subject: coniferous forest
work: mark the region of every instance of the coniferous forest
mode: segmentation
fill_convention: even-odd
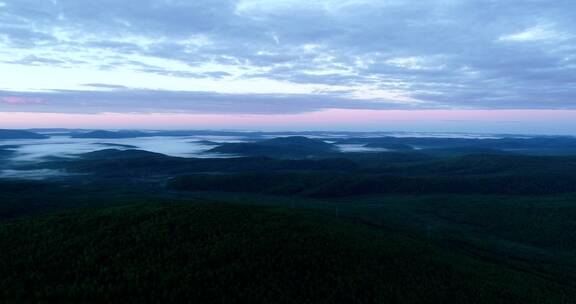
[[[6,175],[0,179],[0,296],[3,302],[124,302],[257,303],[573,303],[576,298],[576,204],[576,160],[569,147],[576,141],[565,137],[551,138],[481,140],[347,136],[336,141],[314,137],[279,136],[272,140],[257,135],[236,144],[209,142],[206,157],[178,157],[136,149],[129,145],[104,143],[103,149],[73,155],[45,157],[34,161],[18,161],[19,146],[2,146],[3,171]],[[340,144],[369,146],[387,144],[386,150],[342,151]]]

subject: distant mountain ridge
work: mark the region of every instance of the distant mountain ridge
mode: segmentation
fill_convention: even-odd
[[[301,136],[292,136],[290,137],[282,137],[271,139],[250,143],[228,143],[212,149],[207,152],[217,153],[236,154],[247,156],[289,157],[300,157],[317,156],[335,152],[339,152],[336,146],[317,139],[312,139]]]
[[[154,135],[145,132],[137,131],[112,131],[98,130],[96,131],[89,131],[91,132],[72,134],[71,137],[74,138],[84,138],[105,139],[123,139],[130,138],[149,137]]]
[[[33,132],[22,130],[21,130],[0,129],[0,140],[22,139],[47,139],[50,137],[45,135],[44,135]]]
[[[123,159],[146,158],[171,158],[163,154],[142,150],[130,149],[126,150],[112,149],[105,149],[101,150],[87,153],[80,155],[84,159],[98,160],[101,159],[110,160]]]

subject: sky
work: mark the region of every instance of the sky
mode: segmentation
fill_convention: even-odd
[[[11,128],[33,127],[271,129],[300,130],[380,130],[576,134],[576,2],[572,0],[287,0],[94,0],[0,0],[0,127]]]

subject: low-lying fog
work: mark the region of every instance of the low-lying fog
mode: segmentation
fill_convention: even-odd
[[[174,137],[151,137],[120,139],[86,139],[72,138],[68,136],[55,136],[48,139],[36,140],[38,139],[26,140],[8,140],[0,141],[0,146],[7,146],[9,150],[15,151],[15,154],[8,159],[12,161],[25,162],[34,162],[46,160],[50,157],[75,157],[80,154],[106,149],[138,149],[180,157],[198,157],[202,158],[211,157],[227,157],[226,155],[207,153],[206,152],[215,146],[201,142],[203,141],[211,141],[219,143],[240,142],[246,141],[243,137],[221,136]],[[364,147],[361,145],[348,144],[339,146],[343,152],[372,151],[380,151],[384,149],[373,149]]]
[[[118,139],[91,139],[73,138],[67,135],[53,135],[48,139],[8,140],[0,140],[0,148],[13,151],[15,153],[4,158],[4,164],[24,164],[44,161],[54,157],[74,158],[81,154],[106,149],[139,149],[179,157],[196,157],[200,158],[215,157],[230,157],[232,156],[205,152],[215,147],[208,142],[225,143],[247,141],[246,137],[240,136],[208,136],[162,137],[149,137]],[[34,179],[49,178],[61,176],[63,172],[44,170],[13,170],[16,168],[0,167],[0,178],[13,178]],[[342,152],[384,151],[387,149],[367,148],[362,145],[348,144],[338,146]],[[396,133],[394,134],[385,134],[400,137],[406,136],[425,137],[449,137],[445,134]],[[347,137],[346,135],[340,136],[333,134],[317,135],[305,134],[304,136],[311,137],[338,138]],[[487,137],[484,135],[463,134],[458,136],[452,133],[450,137]],[[272,137],[278,137],[264,135],[263,138]]]
[[[199,137],[153,137],[118,139],[80,139],[67,136],[54,136],[48,139],[6,140],[0,140],[0,146],[15,153],[5,158],[5,164],[21,164],[45,161],[53,157],[73,158],[81,154],[106,149],[138,149],[181,157],[226,157],[225,155],[204,153],[214,147],[203,143],[200,141],[231,142],[239,142],[240,138],[218,136],[212,137],[207,136]],[[63,172],[51,170],[19,170],[0,168],[0,178],[41,179],[62,176]]]
[[[16,152],[10,159],[11,161],[28,162],[42,161],[50,157],[74,157],[81,154],[106,149],[138,149],[165,154],[170,156],[187,157],[213,157],[218,156],[205,153],[204,152],[214,147],[198,142],[203,140],[219,142],[239,142],[241,138],[222,137],[152,137],[117,139],[86,139],[72,138],[68,136],[55,136],[48,139],[38,140],[10,140],[0,141],[2,146],[15,146],[8,149]]]

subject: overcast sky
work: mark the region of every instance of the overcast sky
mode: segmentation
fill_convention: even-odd
[[[275,0],[0,0],[0,112],[39,113],[86,114],[113,113],[128,115],[176,113],[194,115],[300,115],[338,110],[356,112],[366,110],[454,111],[473,110],[557,110],[570,111],[576,109],[576,0],[560,0]]]

